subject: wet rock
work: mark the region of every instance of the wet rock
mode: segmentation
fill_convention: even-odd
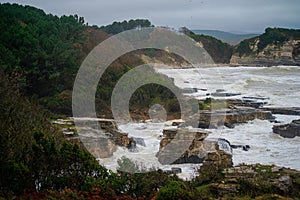
[[[165,170],[163,171],[169,174],[178,174],[182,173],[182,169],[178,167],[172,167],[171,169]]]
[[[192,128],[194,129],[182,128],[167,128],[163,130],[163,138],[161,142],[160,143],[160,150],[164,149],[177,135],[178,132],[183,137],[177,137],[178,142],[180,142],[183,140],[187,140],[191,142],[194,141],[203,141],[207,136],[209,132],[200,129]]]
[[[224,151],[228,153],[232,153],[232,149],[231,145],[229,141],[223,138],[218,138],[218,143],[219,149]]]
[[[268,120],[272,123],[281,123],[281,122],[275,119]]]
[[[241,148],[242,150],[247,151],[251,148],[250,147],[249,145],[231,145],[232,148],[235,149]]]
[[[203,164],[204,168],[208,166],[213,166],[217,168],[218,169],[230,167],[234,166],[233,165],[232,158],[232,154],[230,154],[221,150],[219,150],[212,152],[208,152],[208,153],[203,162]]]
[[[190,129],[186,128],[168,128],[163,131],[163,138],[160,143],[159,151],[156,156],[161,164],[185,163],[198,163],[202,161],[202,159],[205,155],[205,153],[199,156],[200,150],[203,146],[202,142],[207,136],[209,132],[194,128]]]
[[[132,143],[134,143],[136,142],[132,139],[134,138],[130,138],[127,133],[120,132],[119,130],[108,130],[109,133],[112,134],[112,137],[110,138],[116,145],[121,146],[127,147],[131,147]]]
[[[199,90],[196,88],[183,88],[182,91],[182,93],[195,93]]]
[[[177,174],[182,173],[182,169],[178,167],[172,167],[171,170],[173,173],[173,174]]]
[[[100,129],[100,128],[104,130],[117,130],[118,128],[116,122],[112,119],[94,118],[75,118],[76,126],[80,127],[87,128],[87,127],[93,129]]]
[[[242,148],[244,151],[248,151],[250,148],[250,146],[248,145],[243,145]]]
[[[76,125],[80,130],[79,137],[70,137],[69,139],[77,140],[79,138],[86,148],[97,158],[106,158],[111,156],[116,149],[116,146],[121,146],[126,147],[135,152],[136,146],[136,142],[132,138],[128,137],[128,134],[123,132],[119,131],[116,123],[113,119],[89,118],[76,118]],[[57,120],[61,125],[61,123],[73,125],[75,124],[74,121],[67,119],[69,120]],[[76,130],[73,126],[63,130],[68,130],[72,128]]]
[[[242,94],[240,93],[235,93],[221,92],[214,92],[216,93],[211,93],[211,96],[218,97],[224,97],[237,96]]]
[[[110,140],[109,140],[106,138],[98,137],[100,138],[91,138],[87,137],[85,138],[81,138],[81,140],[84,144],[85,148],[96,158],[106,158],[112,156],[113,154],[116,150],[116,145]]]
[[[234,128],[234,124],[239,123],[245,123],[252,120],[256,119],[267,120],[274,119],[271,112],[269,111],[264,111],[262,110],[249,107],[236,107],[232,109],[227,109],[212,111],[201,111],[200,114],[199,124],[198,127],[201,128],[216,128],[224,125],[230,128]]]
[[[118,130],[118,129],[117,125],[115,121],[111,119],[101,119],[100,118],[99,123],[101,127],[102,128],[106,130]]]
[[[274,125],[273,128],[273,132],[280,135],[281,136],[285,138],[293,138],[297,136],[300,136],[300,119],[296,120],[294,120],[290,123],[288,124],[278,125]]]
[[[144,139],[142,138],[133,137],[133,139],[136,143],[136,144],[146,147],[146,145]]]
[[[157,155],[158,159],[161,164],[171,164],[194,163],[202,163],[206,160],[208,164],[215,164],[219,166],[225,166],[232,165],[232,155],[224,151],[231,152],[231,148],[229,144],[225,145],[226,140],[222,140],[221,142],[217,140],[205,140],[208,134],[209,133],[201,129],[172,128],[170,128],[163,131],[164,136],[160,144],[160,149]]]
[[[165,123],[166,126],[179,126],[183,124],[184,124],[184,120],[180,119],[176,119],[174,120],[170,120],[166,122]]]
[[[223,138],[218,138],[218,141],[219,149],[224,151],[228,153],[232,153],[232,149],[236,149],[240,148],[244,150],[244,151],[248,151],[250,148],[250,146],[248,145],[236,145],[232,144],[227,140]]]
[[[157,138],[158,140],[162,140],[163,139],[163,135],[159,135]]]
[[[134,141],[130,142],[130,143],[127,147],[130,152],[138,152],[138,147],[137,149],[136,143],[137,142]]]
[[[259,108],[262,107],[262,106],[267,104],[267,102],[263,102],[251,99],[243,98],[242,100],[238,99],[230,99],[226,100],[227,104],[229,105],[245,107]]]
[[[225,92],[225,90],[223,89],[216,89],[216,93]]]
[[[262,109],[267,111],[271,111],[273,113],[271,114],[276,114],[291,115],[300,115],[300,107],[263,107]]]
[[[265,97],[255,97],[249,96],[245,96],[241,98],[244,100],[267,100],[271,98]]]

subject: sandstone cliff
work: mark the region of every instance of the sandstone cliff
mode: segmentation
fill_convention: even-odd
[[[272,29],[268,28],[265,33],[261,35],[254,38],[242,41],[237,47],[236,45],[230,60],[230,64],[235,65],[256,65],[261,66],[284,65],[300,65],[300,30],[293,30],[277,28]]]

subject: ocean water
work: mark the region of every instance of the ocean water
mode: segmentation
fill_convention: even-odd
[[[300,107],[300,67],[292,66],[260,67],[232,67],[224,66],[222,67],[210,67],[183,69],[157,69],[158,73],[162,73],[174,78],[175,84],[181,88],[199,88],[198,92],[190,94],[196,98],[201,99],[206,98],[208,94],[214,92],[218,89],[223,89],[225,92],[242,94],[231,98],[254,97],[265,98],[269,106],[275,106]],[[300,170],[300,137],[296,137],[291,139],[283,138],[272,132],[273,123],[266,120],[255,120],[244,124],[237,125],[232,129],[224,127],[217,129],[210,129],[211,133],[207,138],[226,138],[231,144],[242,145],[250,145],[249,151],[245,151],[238,149],[233,149],[233,158],[234,166],[243,163],[252,164],[256,163],[271,164],[288,167]],[[191,164],[171,165],[161,165],[155,156],[158,151],[160,141],[158,138],[162,133],[163,128],[167,126],[163,123],[141,123],[119,124],[119,128],[133,137],[143,138],[147,147],[137,145],[138,152],[129,152],[127,149],[119,147],[112,157],[104,159],[99,159],[100,163],[113,170],[117,168],[117,160],[123,156],[125,156],[148,167],[152,166],[157,168],[168,169],[172,167],[181,167],[184,172],[178,175],[185,179],[189,179],[195,175],[195,168],[199,168],[200,165]],[[300,116],[275,115],[277,120],[282,123],[286,123],[290,122],[294,119],[300,119]]]
[[[207,95],[205,94],[214,92],[218,89],[223,89],[227,92],[234,93],[241,93],[240,97],[244,96],[265,97],[269,98],[268,102],[270,106],[300,106],[299,100],[300,94],[300,67],[296,66],[285,66],[263,67],[225,67],[204,67],[185,69],[157,69],[158,72],[165,74],[175,79],[175,84],[182,88],[190,88],[207,89],[207,91],[200,91],[192,95],[198,98],[203,98]]]

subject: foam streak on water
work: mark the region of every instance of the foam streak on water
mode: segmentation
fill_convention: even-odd
[[[181,88],[194,87],[200,89],[207,89],[207,91],[200,91],[192,95],[199,98],[205,97],[207,93],[215,92],[218,89],[223,89],[227,92],[234,93],[240,93],[244,96],[269,97],[269,101],[270,105],[279,106],[300,106],[299,100],[300,94],[300,67],[294,66],[261,67],[209,67],[186,69],[157,69],[158,72],[163,73],[175,79],[175,84]]]

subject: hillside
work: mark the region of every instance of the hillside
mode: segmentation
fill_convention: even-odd
[[[118,22],[114,22],[110,25],[100,27],[94,26],[90,27],[85,23],[84,18],[76,15],[56,17],[36,8],[28,6],[20,6],[16,4],[0,4],[0,27],[2,31],[0,38],[0,66],[4,73],[16,81],[22,94],[36,102],[55,115],[71,116],[71,101],[72,89],[76,74],[82,61],[92,49],[102,41],[114,34],[136,27],[152,26],[148,20],[141,19]],[[183,32],[203,46],[211,56],[215,63],[223,63],[235,65],[269,65],[286,64],[299,65],[300,46],[299,41],[299,30],[275,29],[266,29],[265,34],[243,41],[238,45],[234,47],[211,36],[196,34],[189,30],[183,28]],[[118,79],[126,72],[134,67],[147,62],[161,63],[181,67],[189,64],[180,57],[170,54],[165,51],[149,49],[132,52],[122,56],[111,65],[100,81],[96,97],[97,102],[96,107],[98,114],[104,117],[111,117],[110,104],[111,93]],[[169,92],[161,93],[161,88],[156,88],[152,86],[145,86],[145,94],[151,87],[158,92],[160,100],[164,99],[164,95],[171,98],[170,102],[174,102],[173,96]],[[144,114],[148,107],[142,104],[141,107],[132,109]],[[143,95],[134,94],[133,99],[138,102]],[[151,104],[153,100],[148,95],[146,102]],[[172,105],[165,105],[171,108]]]
[[[30,6],[22,6],[15,4],[0,4],[0,27],[2,31],[0,38],[0,63],[1,69],[7,75],[15,79],[22,94],[43,106],[55,116],[71,116],[72,112],[71,103],[73,84],[78,70],[82,61],[94,47],[107,38],[111,36],[116,26],[122,30],[127,30],[139,26],[152,26],[148,20],[131,20],[128,22],[124,21],[121,23],[116,22],[105,27],[91,27],[84,23],[84,18],[76,15],[58,17],[48,14],[41,10]],[[182,64],[182,59],[173,57],[162,51],[142,50],[123,55],[113,62],[103,75],[98,85],[98,89],[96,95],[96,107],[97,113],[103,117],[111,117],[110,104],[110,99],[113,88],[119,78],[126,72],[134,67],[144,63],[142,55],[167,63],[177,62]],[[136,95],[140,93],[153,93],[158,95],[157,99],[175,98],[170,92],[158,86],[152,86],[146,85],[143,92],[143,89],[132,96],[135,101],[141,101]],[[141,115],[149,106],[137,104]],[[152,103],[153,97],[143,95],[145,102]],[[105,34],[101,29],[108,30],[112,30]]]
[[[252,38],[256,36],[258,36],[258,34],[237,34],[229,32],[222,31],[216,30],[192,30],[195,34],[199,34],[211,36],[216,38],[231,45],[236,45],[240,43],[242,41],[246,39]]]
[[[216,199],[220,197],[224,199],[248,199],[256,197],[262,199],[274,199],[299,198],[300,175],[299,171],[273,166],[252,165],[231,167],[226,169],[219,161],[224,158],[224,154],[218,154],[210,153],[206,163],[200,170],[195,168],[195,174],[202,174],[191,181],[186,181],[179,179],[175,172],[168,172],[160,170],[146,171],[149,167],[126,158],[117,159],[118,167],[127,166],[133,171],[142,172],[133,174],[120,170],[113,172],[100,165],[98,160],[88,151],[80,141],[72,120],[56,120],[60,117],[72,117],[72,109],[71,105],[73,84],[78,70],[82,61],[95,46],[120,30],[127,30],[133,27],[145,26],[153,26],[144,20],[131,20],[127,22],[115,23],[101,28],[88,26],[83,17],[72,15],[59,17],[30,6],[23,6],[15,4],[0,4],[0,142],[0,199],[155,199]],[[97,87],[95,106],[99,117],[111,118],[110,102],[111,94],[117,81],[127,72],[136,66],[140,65],[151,59],[169,64],[186,64],[183,59],[163,51],[151,49],[145,49],[132,52],[121,56],[110,65],[103,75]],[[137,118],[147,118],[149,106],[159,102],[169,111],[170,117],[177,117],[179,107],[177,99],[171,91],[159,85],[149,84],[140,88],[133,94],[130,104],[130,108]],[[231,46],[209,36],[197,35],[191,32],[186,33],[206,48],[216,62],[225,63],[229,62],[232,50]],[[245,51],[237,48],[235,51],[243,56],[252,55],[247,47]],[[74,130],[74,137],[63,134],[63,130]],[[201,106],[208,108],[211,103],[211,99],[206,99]],[[113,134],[116,129],[106,132],[105,137]],[[261,50],[268,46],[268,42],[260,45]],[[101,149],[101,143],[96,140],[97,150]],[[123,140],[126,133],[115,140]],[[195,144],[199,144],[200,139],[195,137]],[[294,54],[299,55],[299,49],[295,49]],[[298,38],[296,31],[294,38]],[[292,36],[288,33],[290,41]]]
[[[197,42],[199,42],[202,47],[207,51],[214,61],[216,63],[228,63],[230,62],[230,58],[232,54],[232,46],[213,37],[206,35],[200,35],[196,34],[188,29],[184,27],[179,30],[184,33],[193,39]]]
[[[233,54],[231,58],[230,63],[234,65],[267,65],[265,66],[274,65],[300,65],[300,30],[287,29],[279,28],[267,28],[263,34],[253,38],[249,39],[243,41],[234,48]]]

